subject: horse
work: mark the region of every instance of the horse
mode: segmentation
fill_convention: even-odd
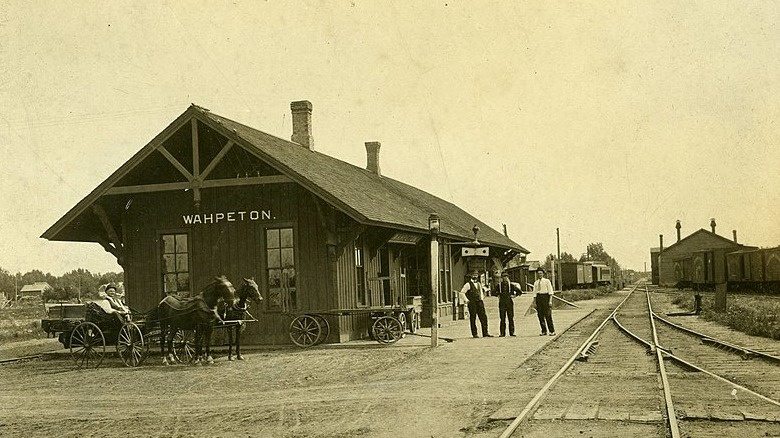
[[[263,299],[259,291],[258,286],[254,280],[250,278],[244,278],[241,286],[236,290],[237,302],[231,305],[226,302],[222,304],[220,313],[225,321],[238,321],[234,324],[230,323],[226,328],[228,335],[228,360],[232,361],[233,335],[235,327],[236,360],[245,360],[240,352],[240,337],[245,325],[244,319],[254,319],[248,311],[248,306],[247,301],[250,300],[259,304]]]
[[[197,296],[184,299],[179,299],[173,296],[167,296],[157,306],[157,319],[160,323],[161,339],[161,350],[164,365],[175,363],[175,357],[173,353],[173,339],[178,329],[189,330],[195,330],[196,364],[200,365],[203,359],[209,364],[213,363],[213,359],[210,355],[210,347],[211,335],[215,322],[223,320],[217,312],[218,305],[222,302],[235,303],[235,288],[225,276],[217,276]],[[205,358],[202,357],[205,349]],[[167,355],[165,348],[167,344]]]

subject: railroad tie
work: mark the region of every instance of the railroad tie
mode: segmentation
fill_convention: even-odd
[[[594,354],[599,344],[599,342],[597,341],[593,341],[589,343],[587,347],[575,360],[582,362],[586,362],[588,361],[589,355]]]

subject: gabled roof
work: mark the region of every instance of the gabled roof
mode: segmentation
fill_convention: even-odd
[[[51,286],[47,283],[49,282],[36,282],[30,285],[24,285],[20,290],[20,292],[39,292],[43,291],[47,289],[51,289]]]
[[[705,229],[699,229],[682,239],[667,247],[665,247],[661,253],[668,251],[670,249],[683,244],[688,240],[697,235],[703,234],[708,236],[708,237],[723,241],[724,243],[728,243],[736,247],[743,247],[744,245],[736,243],[732,240],[717,234]]]
[[[478,237],[482,243],[525,253],[529,251],[460,208],[449,202],[399,181],[372,172],[302,146],[296,143],[276,137],[213,113],[199,106],[191,105],[184,113],[44,233],[42,237],[51,240],[71,240],[60,234],[65,228],[74,224],[85,211],[156,148],[169,134],[194,118],[231,140],[270,165],[294,181],[362,224],[428,233],[428,218],[431,213],[437,213],[441,220],[441,234],[445,237],[467,240],[473,240],[472,226],[477,225],[481,228]]]

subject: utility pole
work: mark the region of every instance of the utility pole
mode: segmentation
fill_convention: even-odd
[[[561,264],[560,266],[561,261],[560,248],[560,239],[559,228],[556,228],[557,246],[557,251],[558,267],[557,272],[555,277],[558,278],[559,275],[561,278],[559,282],[558,280],[558,284],[561,284],[562,280],[562,276],[560,272]]]
[[[438,274],[439,268],[438,263],[439,259],[438,236],[440,229],[440,221],[438,215],[434,213],[429,216],[430,248],[430,271],[431,293],[430,297],[431,305],[431,347],[438,347],[438,301],[439,285]]]

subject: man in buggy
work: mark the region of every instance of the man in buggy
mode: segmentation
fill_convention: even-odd
[[[124,293],[119,293],[116,286],[112,284],[108,284],[104,291],[100,291],[99,296],[103,299],[97,302],[100,306],[102,310],[111,315],[115,315],[121,326],[130,320],[130,310],[123,301]]]

